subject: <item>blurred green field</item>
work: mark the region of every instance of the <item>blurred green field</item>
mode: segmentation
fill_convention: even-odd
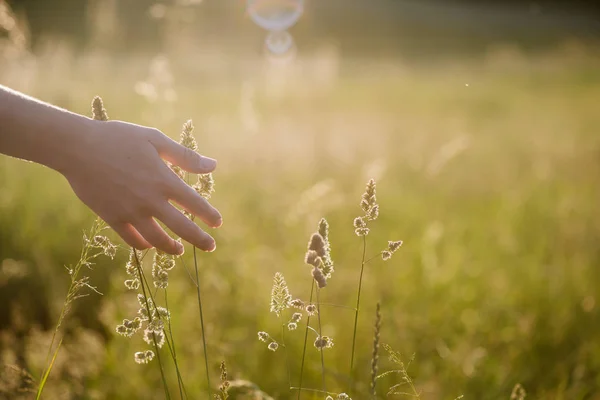
[[[45,55],[5,57],[0,68],[0,83],[86,115],[93,95],[103,96],[110,118],[154,126],[177,138],[183,121],[193,118],[201,152],[219,160],[213,204],[224,214],[224,226],[214,232],[218,251],[200,256],[211,375],[218,382],[220,360],[226,360],[232,378],[250,380],[275,399],[297,398],[288,388],[284,351],[272,353],[256,338],[257,331],[279,332],[278,320],[268,310],[273,273],[283,272],[294,297],[308,298],[312,278],[303,260],[307,240],[322,216],[328,218],[336,272],[324,292],[322,301],[352,307],[360,268],[361,240],[353,234],[352,219],[361,213],[359,202],[367,179],[376,178],[381,215],[368,238],[368,254],[383,250],[388,240],[404,240],[404,245],[389,263],[375,262],[366,272],[359,332],[356,378],[363,393],[368,388],[375,303],[381,301],[383,318],[382,341],[414,360],[409,371],[424,399],[508,399],[515,383],[522,383],[531,399],[600,399],[600,259],[600,59],[596,48],[568,45],[543,54],[525,54],[505,46],[478,57],[415,64],[401,59],[375,61],[341,58],[331,46],[300,56],[291,64],[222,53],[167,54],[165,60],[133,55],[116,57],[98,52],[75,55],[59,45]],[[63,265],[78,261],[83,229],[90,227],[94,217],[77,199],[64,179],[43,167],[2,157],[0,169],[0,365],[19,365],[39,378],[52,330],[69,284]],[[45,393],[47,399],[160,399],[164,396],[157,366],[134,364],[133,353],[145,347],[139,335],[129,340],[114,334],[114,327],[137,310],[135,295],[123,287],[127,250],[123,248],[114,261],[102,259],[89,274],[103,296],[93,295],[77,301],[66,323],[63,347]],[[169,297],[182,371],[191,398],[206,398],[202,347],[194,286],[180,265],[171,275]],[[333,337],[336,345],[326,352],[327,384],[330,391],[347,391],[353,312],[327,306],[322,313],[324,333]],[[287,334],[293,384],[297,383],[304,330]],[[320,388],[319,352],[310,347],[306,380],[310,387]],[[396,380],[393,375],[380,381],[380,398]],[[173,391],[178,384],[171,365],[166,369]],[[15,372],[0,370],[4,385]],[[381,371],[393,367],[382,355]],[[0,398],[22,398],[15,394],[0,393]]]

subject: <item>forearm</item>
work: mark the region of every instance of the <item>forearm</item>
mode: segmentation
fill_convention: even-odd
[[[62,172],[77,154],[77,145],[82,139],[91,120],[83,116],[66,111],[41,102],[13,91],[0,85],[0,153],[42,164]]]

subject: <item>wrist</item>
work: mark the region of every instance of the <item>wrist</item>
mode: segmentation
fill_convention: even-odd
[[[87,153],[94,134],[96,121],[81,115],[65,112],[62,116],[64,119],[53,126],[49,127],[50,131],[47,136],[51,139],[44,152],[46,156],[39,162],[53,169],[66,176],[81,163]]]

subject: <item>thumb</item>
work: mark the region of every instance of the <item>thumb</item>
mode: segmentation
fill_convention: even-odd
[[[209,173],[215,170],[218,161],[211,158],[203,156],[190,149],[183,146],[156,129],[150,140],[162,158],[177,166],[191,173],[202,174]]]

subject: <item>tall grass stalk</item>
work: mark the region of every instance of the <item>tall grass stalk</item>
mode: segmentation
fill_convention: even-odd
[[[180,371],[178,364],[175,344],[172,331],[172,323],[171,325],[172,314],[167,320],[169,336],[165,338],[171,353],[174,363],[176,370],[180,392],[180,395],[183,400],[184,396],[184,392],[187,399],[187,394],[183,380]],[[169,311],[168,303],[168,299],[167,292],[165,289],[165,306]],[[170,336],[170,343],[169,343],[169,338]],[[171,342],[172,344],[172,350],[171,347]]]
[[[42,375],[36,396],[36,400],[40,399],[44,388],[47,382],[62,343],[62,339],[56,344],[60,329],[67,315],[71,308],[72,302],[79,298],[87,296],[87,294],[80,294],[81,289],[86,288],[90,289],[96,293],[101,294],[96,288],[90,285],[88,277],[80,277],[82,266],[91,267],[91,261],[102,253],[100,252],[93,253],[91,249],[95,248],[94,241],[99,232],[105,228],[104,222],[99,218],[96,219],[87,235],[84,232],[82,250],[77,264],[71,268],[67,267],[71,282],[56,325],[51,340],[46,359],[45,368]]]
[[[286,369],[288,377],[288,384],[291,389],[291,368],[290,370],[288,351],[287,347],[285,343],[285,334],[286,324],[282,322],[281,329],[281,335],[282,347],[284,348],[285,358]]]
[[[317,288],[317,316],[319,332],[318,331],[319,337],[320,338],[322,338],[322,326],[321,321],[320,298],[320,288]],[[325,368],[325,367],[323,346],[320,346],[321,370],[322,368],[322,383],[323,391],[326,392]]]
[[[352,347],[351,350],[350,373],[350,378],[351,384],[353,381],[352,376],[353,372],[355,352],[357,330],[360,307],[361,294],[364,271],[364,268],[366,264],[365,260],[366,258],[366,251],[367,247],[366,236],[363,236],[363,250],[361,264],[361,268],[358,287],[357,292],[357,298],[353,331]]]
[[[197,253],[195,245],[193,248],[194,265],[196,278],[196,284],[198,304],[202,338],[204,354],[204,359],[206,372],[206,376],[209,398],[212,398],[212,391],[210,381],[208,357],[206,337],[206,333],[204,324],[203,311],[201,296],[200,282],[197,261]]]
[[[174,364],[178,380],[178,387],[180,394],[180,396],[183,400],[185,392],[187,398],[187,394],[178,364],[175,347],[175,342],[172,333],[171,321],[172,315],[167,318],[168,334],[170,335],[165,335],[165,340]],[[141,264],[141,260],[138,259],[136,251],[132,249],[136,259],[136,265],[139,265],[141,273],[140,284],[145,286],[148,290],[150,300],[154,305],[158,304],[155,299],[157,288],[154,294],[150,291],[150,286],[147,280]],[[169,311],[167,291],[165,287],[165,308]],[[150,306],[148,300],[147,302],[146,292],[142,291],[146,300],[146,307]],[[156,358],[160,361],[158,353]],[[162,318],[159,314],[157,318]],[[141,287],[144,289],[144,286]]]
[[[138,276],[142,290],[148,313],[149,322],[152,323],[152,314],[150,311],[151,309],[149,305],[147,292],[147,283],[142,271],[141,264],[136,251],[134,249],[133,253],[135,258],[137,271],[138,271]],[[154,335],[152,335],[153,342],[155,349],[161,375],[164,390],[166,399],[171,399],[170,394],[164,371],[162,360],[160,356],[160,350],[157,343]],[[150,292],[149,286],[148,288],[148,292]]]
[[[376,397],[376,384],[378,369],[379,351],[379,347],[381,328],[381,313],[380,304],[378,301],[376,308],[376,314],[374,328],[373,348],[372,352],[371,367],[371,379],[370,394],[373,399],[377,398]]]
[[[207,385],[209,398],[212,398],[212,388],[210,382],[210,375],[206,336],[201,295],[201,287],[198,268],[197,255],[197,248],[193,245],[193,251],[195,280],[202,338]],[[183,146],[196,153],[199,147],[193,134],[194,126],[191,120],[188,120],[183,126],[181,134],[180,143]],[[208,174],[198,175],[198,183],[192,186],[198,194],[208,200],[211,194],[214,190],[214,182],[210,173]],[[185,171],[185,181],[190,186],[190,174]],[[195,215],[189,213],[188,217],[193,221]],[[182,179],[184,175],[179,175]]]
[[[298,390],[298,394],[297,399],[300,400],[302,392],[303,376],[305,361],[306,352],[308,335],[310,323],[310,315],[307,316],[305,335],[304,338],[303,350],[301,362],[301,366],[299,379]],[[313,296],[314,295],[315,283],[314,279],[311,279],[312,284],[311,285],[311,291],[309,300],[309,304],[312,304]]]

